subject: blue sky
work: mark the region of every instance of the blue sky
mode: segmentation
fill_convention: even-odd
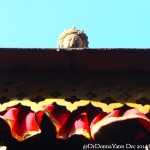
[[[79,29],[83,29],[89,38],[89,47],[92,48],[150,48],[150,0],[77,0],[73,1],[69,0],[0,0],[0,47],[40,48],[55,48],[57,45],[58,35],[66,29],[70,28],[74,25]]]

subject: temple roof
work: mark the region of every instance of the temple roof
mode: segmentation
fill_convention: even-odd
[[[22,149],[19,147],[28,147],[32,149],[39,144],[38,148],[46,144],[50,147],[53,144],[64,149],[69,148],[66,142],[79,147],[75,149],[82,149],[84,143],[94,142],[102,144],[122,143],[141,144],[148,144],[150,140],[150,78],[150,49],[75,49],[64,49],[16,48],[0,48],[0,68],[1,72],[0,77],[0,131],[2,138],[0,135],[0,142],[12,149]],[[74,144],[75,141],[80,144]]]
[[[67,70],[71,69],[78,70],[150,70],[150,49],[123,49],[117,48],[109,49],[105,48],[83,49],[59,49],[53,48],[49,49],[49,48],[44,49],[40,48],[0,48],[0,69],[28,69],[26,70],[35,69],[42,69]]]

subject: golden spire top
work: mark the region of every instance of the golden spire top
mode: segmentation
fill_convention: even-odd
[[[79,30],[74,26],[70,29],[64,30],[64,32],[60,34],[58,41],[58,48],[88,48],[88,38],[86,34],[85,34],[83,30]]]

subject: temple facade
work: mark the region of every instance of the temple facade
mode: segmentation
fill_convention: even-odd
[[[6,145],[8,149],[21,149],[22,146],[27,149],[40,148],[63,149],[89,149],[95,146],[112,146],[114,143],[120,146],[148,145],[150,141],[150,123],[149,119],[150,99],[150,49],[91,49],[87,48],[75,49],[70,50],[61,48],[57,49],[15,49],[0,48],[0,99],[1,103],[0,108],[0,139],[1,145]]]

